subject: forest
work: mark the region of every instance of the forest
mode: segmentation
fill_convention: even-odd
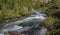
[[[51,0],[51,1],[47,3],[43,0],[45,2],[42,2],[38,0],[34,1],[36,0],[0,0],[0,21],[3,20],[11,19],[16,18],[18,18],[32,14],[31,13],[31,9],[34,8],[35,10],[39,10],[46,14],[47,14],[47,19],[43,21],[43,22],[42,26],[47,28],[48,30],[47,35],[60,35],[60,0]],[[0,22],[0,24],[1,24],[1,23]]]

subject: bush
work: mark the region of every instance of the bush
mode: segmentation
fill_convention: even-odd
[[[57,22],[57,19],[53,17],[49,16],[48,18],[47,16],[47,19],[43,21],[43,26],[48,28],[48,30],[56,29],[55,28],[54,24]]]
[[[57,29],[55,30],[50,31],[46,34],[49,35],[60,35],[60,29]]]

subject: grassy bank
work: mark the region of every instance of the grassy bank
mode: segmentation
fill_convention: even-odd
[[[31,14],[31,10],[29,9],[33,8],[41,11],[47,14],[48,16],[47,16],[47,19],[45,21],[43,21],[44,24],[43,24],[43,27],[47,27],[48,28],[49,35],[54,35],[54,34],[59,35],[59,33],[60,31],[58,33],[58,28],[60,30],[60,19],[54,14],[59,13],[60,14],[60,0],[53,0],[51,2],[46,3],[44,2],[43,4],[42,2],[39,1],[35,1],[35,0],[0,0],[0,20],[11,19],[11,18],[22,17],[22,16],[25,16]],[[53,31],[53,32],[52,31]],[[52,33],[51,33],[52,32]],[[55,32],[55,33],[54,32]]]

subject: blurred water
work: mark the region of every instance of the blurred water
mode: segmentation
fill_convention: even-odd
[[[18,32],[27,30],[34,26],[35,23],[39,24],[37,25],[42,24],[39,22],[42,22],[45,18],[46,20],[46,14],[42,13],[40,12],[42,11],[39,11],[32,9],[32,14],[28,17],[24,17],[24,18],[20,20],[20,19],[14,22],[13,21],[11,22],[6,21],[9,23],[6,23],[3,27],[0,32],[2,33],[0,35],[4,35],[5,32],[12,31],[17,31]],[[45,35],[45,34],[46,29],[44,28],[40,28],[42,29],[37,32],[41,33],[39,35]],[[31,27],[25,27],[25,28],[21,26],[17,26],[20,24],[22,24],[23,23],[29,25],[31,25]],[[44,33],[44,34],[43,34],[43,33]]]

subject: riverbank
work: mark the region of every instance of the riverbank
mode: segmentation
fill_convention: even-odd
[[[0,20],[0,23],[10,22],[9,21],[11,22],[12,20],[12,22],[20,19],[23,19],[31,15],[31,14],[23,16],[12,18],[4,19]]]

